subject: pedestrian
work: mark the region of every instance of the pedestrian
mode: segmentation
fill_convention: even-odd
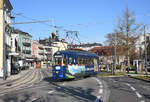
[[[128,74],[129,74],[129,67],[128,65],[126,69]]]

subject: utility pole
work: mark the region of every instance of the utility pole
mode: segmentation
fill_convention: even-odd
[[[76,31],[68,31],[67,30],[65,39],[69,40],[67,41],[70,42],[70,46],[72,46],[69,48],[74,48],[74,44],[77,44],[74,42],[77,42],[81,44],[80,40],[78,36],[78,33],[80,32]]]
[[[117,32],[115,35],[115,41],[114,52],[114,56],[115,54],[114,59],[114,65],[113,74],[115,74],[116,66],[116,57],[117,59],[116,54],[116,48],[117,44],[116,40],[117,36]]]
[[[144,60],[145,64],[144,62],[145,66],[145,71],[147,76],[147,44],[146,39],[147,41],[146,36],[146,26],[144,24],[144,35],[145,45],[144,43],[145,47],[145,56]]]

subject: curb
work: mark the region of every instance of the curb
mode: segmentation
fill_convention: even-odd
[[[0,87],[2,85],[8,84],[14,81],[17,81],[21,79],[26,76],[26,74],[31,70],[28,70],[24,75],[17,78],[13,80],[7,81],[6,79],[6,82],[0,83]]]
[[[99,77],[123,77],[127,75],[117,75],[115,76],[96,76]]]
[[[130,75],[128,75],[128,77],[139,80],[144,81],[150,83],[150,80],[146,80],[139,78],[134,77]]]

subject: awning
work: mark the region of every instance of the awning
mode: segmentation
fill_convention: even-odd
[[[10,53],[7,55],[12,56],[19,56],[19,53]]]

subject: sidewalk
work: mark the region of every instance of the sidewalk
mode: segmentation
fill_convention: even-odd
[[[18,74],[9,76],[6,80],[3,80],[3,78],[0,78],[0,85],[3,85],[8,83],[14,81],[23,77],[31,70],[32,70],[34,69],[29,69],[27,70],[23,70],[19,73]]]

